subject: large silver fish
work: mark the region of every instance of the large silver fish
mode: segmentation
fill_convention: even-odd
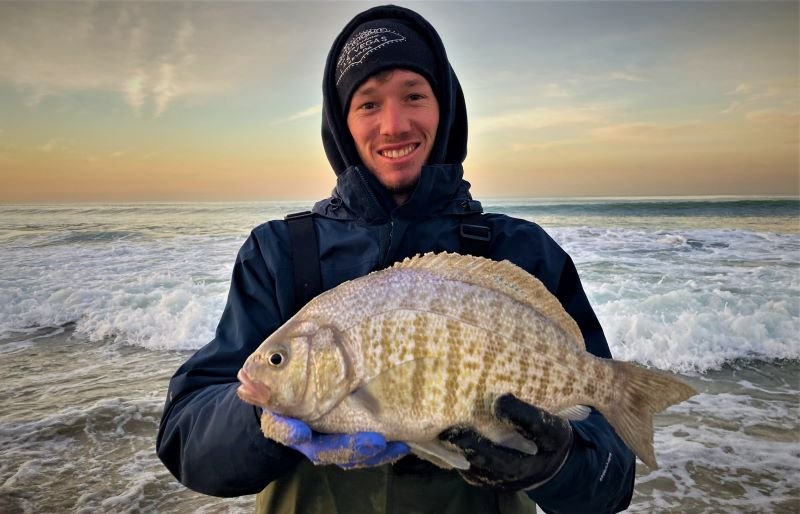
[[[341,433],[376,430],[388,439],[407,442],[415,454],[442,467],[468,468],[469,464],[456,448],[436,438],[448,426],[469,426],[496,442],[534,454],[535,446],[492,416],[492,402],[506,392],[557,415],[575,419],[588,413],[587,404],[599,410],[638,457],[649,466],[656,467],[653,445],[653,414],[696,394],[692,387],[663,374],[626,362],[599,358],[587,352],[577,324],[539,280],[513,264],[457,254],[426,254],[343,284],[316,297],[262,343],[246,361],[239,376],[249,385],[240,389],[240,398],[273,412],[303,420],[318,432]],[[267,411],[261,421],[265,436],[282,443],[286,436]]]

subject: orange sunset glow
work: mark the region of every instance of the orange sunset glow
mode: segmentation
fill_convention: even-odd
[[[798,195],[798,127],[800,122],[798,2],[761,2],[404,2],[430,20],[441,34],[467,97],[470,140],[465,175],[477,196]],[[320,140],[321,75],[328,47],[344,23],[372,3],[197,2],[78,2],[2,2],[0,13],[0,202],[314,199],[327,196],[335,182]]]

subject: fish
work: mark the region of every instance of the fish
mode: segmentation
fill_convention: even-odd
[[[276,422],[273,413],[302,420],[319,433],[379,432],[389,441],[405,441],[415,455],[444,468],[468,469],[469,463],[458,448],[436,437],[450,427],[469,427],[493,442],[534,455],[537,446],[493,415],[493,401],[507,393],[565,419],[584,419],[594,408],[602,414],[634,454],[652,469],[658,467],[653,446],[653,415],[696,394],[694,388],[667,374],[632,362],[597,357],[586,350],[580,328],[554,295],[536,277],[510,262],[453,253],[426,253],[343,283],[315,297],[261,343],[242,365],[239,378],[249,386],[238,390],[241,399],[264,408],[260,426],[266,438],[286,442],[285,426]]]

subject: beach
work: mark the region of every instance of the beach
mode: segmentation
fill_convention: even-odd
[[[4,513],[65,512],[252,513],[254,496],[220,500],[189,491],[172,477],[155,455],[155,438],[169,378],[184,360],[211,338],[225,303],[230,273],[238,249],[254,225],[311,207],[310,202],[0,205],[0,511]],[[656,416],[655,449],[660,468],[652,470],[638,462],[636,487],[629,512],[800,512],[800,248],[800,202],[797,198],[720,198],[572,199],[504,199],[483,202],[485,209],[539,222],[572,255],[615,357],[670,372],[695,386],[700,394]]]

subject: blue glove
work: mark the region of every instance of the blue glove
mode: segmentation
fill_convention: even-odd
[[[266,414],[271,417],[270,423],[281,427],[285,436],[281,442],[287,446],[303,454],[316,465],[324,465],[333,464],[345,469],[350,469],[377,466],[395,461],[408,454],[411,449],[403,442],[387,442],[381,434],[373,432],[359,432],[348,434],[322,434],[313,432],[307,424],[299,420],[278,415],[268,411],[263,411],[262,415]]]

